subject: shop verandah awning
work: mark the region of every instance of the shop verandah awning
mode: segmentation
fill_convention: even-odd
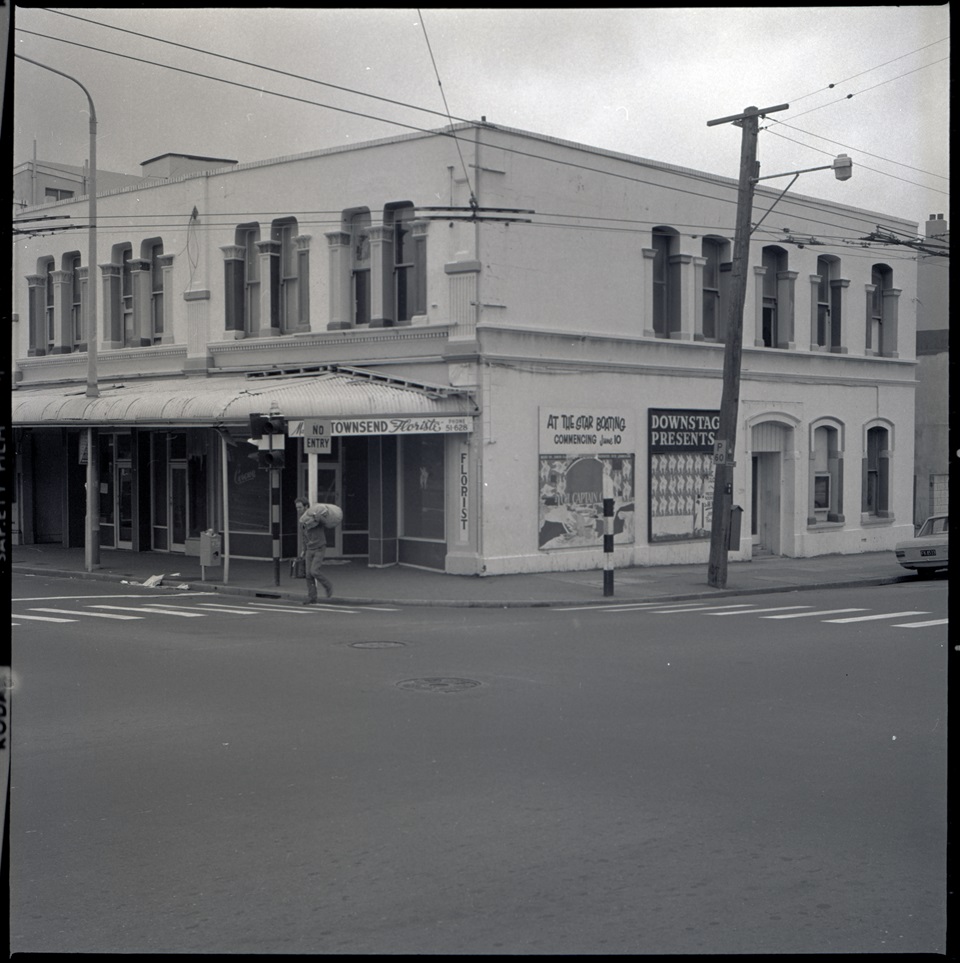
[[[147,427],[214,427],[247,426],[251,412],[276,413],[289,419],[471,417],[477,413],[477,405],[466,390],[414,382],[360,369],[340,366],[297,374],[278,374],[175,377],[100,383],[98,398],[87,398],[85,385],[15,389],[12,393],[12,425],[19,427],[112,426]]]

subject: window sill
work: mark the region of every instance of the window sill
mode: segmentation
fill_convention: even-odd
[[[895,518],[891,512],[884,516],[875,515],[861,514],[861,527],[873,527],[888,526],[894,524]]]
[[[841,530],[846,527],[844,522],[817,521],[817,522],[807,524],[807,531],[811,532],[828,531]]]

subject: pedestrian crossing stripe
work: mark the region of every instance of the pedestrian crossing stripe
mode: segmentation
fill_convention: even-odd
[[[119,606],[102,604],[98,604],[90,607],[101,609],[144,612],[151,614],[158,614],[189,618],[205,617],[203,613],[175,611],[173,608],[162,608],[158,606],[154,607],[148,606]]]
[[[168,596],[161,596],[154,590],[148,593],[137,593],[109,594],[27,597],[10,599],[11,603],[71,601],[80,603],[94,599],[132,599],[147,598],[155,600],[159,597],[172,597]],[[179,591],[176,596],[178,598],[200,596],[210,597],[216,594],[212,591],[198,592]]]
[[[120,620],[136,620],[151,615],[163,615],[186,618],[204,618],[219,613],[249,615],[283,612],[299,616],[309,616],[317,610],[332,611],[347,615],[357,615],[360,611],[339,606],[314,605],[309,608],[302,608],[293,604],[247,603],[247,607],[232,606],[213,603],[201,603],[197,606],[176,605],[172,603],[154,602],[146,605],[130,606],[113,605],[102,603],[88,606],[86,610],[71,610],[48,608],[31,608],[31,612],[46,612],[80,617],[84,616]],[[53,615],[30,615],[11,612],[11,619],[64,623],[77,621],[77,618],[64,618]],[[394,612],[398,609],[383,607],[365,607],[365,611]],[[139,615],[114,614],[123,612],[143,613]],[[209,611],[196,611],[199,606]],[[90,611],[88,609],[100,609],[109,611]]]
[[[54,608],[38,608],[31,608],[31,611],[42,612],[64,615],[84,616],[117,620],[141,620],[141,616],[124,615],[86,611],[77,611]]]
[[[817,617],[869,611],[863,608],[848,608],[814,611],[790,611],[811,609],[809,605],[794,605],[759,608],[751,607],[748,602],[717,606],[701,606],[689,601],[670,604],[647,602],[611,604],[597,603],[581,606],[555,606],[550,610],[561,613],[583,611],[619,614],[638,610],[649,614],[676,614],[700,612],[713,616],[755,615],[762,618],[783,619]],[[895,619],[915,615],[930,614],[922,611],[899,612],[852,616],[846,618],[822,619],[822,621],[840,624]],[[949,624],[947,618],[915,622],[898,623],[893,627],[920,628]]]
[[[212,609],[218,612],[223,612],[244,615],[254,615],[258,613],[250,609],[234,606],[224,605],[216,603],[198,603],[198,607],[206,609]]]
[[[76,621],[76,619],[45,616],[35,616],[24,614],[17,614],[12,618],[34,621],[38,621],[56,623],[67,623]]]
[[[824,622],[842,624],[847,623],[878,620],[891,619],[910,616],[931,614],[929,612],[917,611],[904,611],[906,612],[889,613],[885,613],[836,619],[825,619]]]
[[[904,623],[900,623],[893,627],[915,628],[935,626],[948,624],[948,618],[927,621]]]
[[[597,603],[581,606],[556,606],[552,610],[564,613],[575,611],[620,612],[624,611],[657,610],[665,611],[671,609],[686,611],[699,604],[697,601],[675,603],[655,602],[645,602],[614,604]]]
[[[250,607],[262,612],[275,612],[282,611],[292,614],[310,616],[310,609],[321,609],[325,611],[336,611],[340,613],[352,615],[358,614],[357,611],[339,606],[325,606],[319,603],[312,605],[308,608],[294,603],[248,603]],[[383,609],[377,611],[396,611]]]

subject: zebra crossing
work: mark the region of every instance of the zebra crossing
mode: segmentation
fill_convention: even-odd
[[[384,606],[365,606],[361,609],[320,603],[306,607],[294,602],[280,600],[276,602],[252,601],[230,603],[196,600],[171,602],[159,601],[152,597],[149,601],[139,602],[129,596],[116,596],[129,604],[69,598],[73,605],[31,605],[24,611],[11,612],[11,627],[38,622],[60,624],[71,623],[87,619],[123,622],[142,620],[151,618],[188,619],[230,615],[246,618],[255,618],[259,615],[289,615],[295,618],[315,618],[318,614],[331,612],[354,617],[362,612],[395,612],[396,608]],[[68,601],[64,599],[34,599],[21,601]],[[203,598],[210,598],[209,593],[204,593]]]
[[[761,619],[779,620],[816,619],[826,623],[842,625],[866,622],[892,622],[893,627],[915,629],[947,625],[949,620],[945,618],[916,619],[933,613],[922,610],[908,610],[892,612],[876,612],[860,607],[818,609],[813,605],[800,604],[768,606],[745,602],[712,604],[695,601],[667,603],[659,602],[645,602],[610,604],[592,604],[577,606],[556,606],[551,610],[559,613],[586,612],[601,614],[619,614],[632,611],[653,615],[672,615],[698,613],[708,617],[752,616]]]

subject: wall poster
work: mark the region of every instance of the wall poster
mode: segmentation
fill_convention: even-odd
[[[650,542],[660,542],[709,538],[711,534],[715,464],[713,454],[715,435],[719,428],[719,411],[690,409],[649,409],[649,484],[648,527]]]
[[[635,431],[632,411],[563,410],[540,407],[539,415],[539,548],[546,551],[565,548],[602,548],[604,531],[603,498],[614,498],[614,544],[629,544],[634,542],[634,463]]]

